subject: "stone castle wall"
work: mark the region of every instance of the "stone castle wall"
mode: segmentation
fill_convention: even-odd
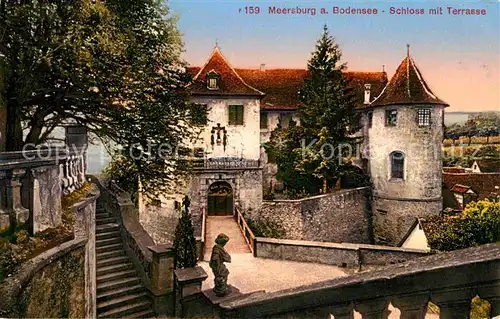
[[[282,239],[301,240],[329,242],[371,243],[370,198],[370,191],[368,187],[344,190],[338,192],[297,200],[264,201],[259,210],[245,216],[253,220],[269,221],[284,230],[285,234]]]

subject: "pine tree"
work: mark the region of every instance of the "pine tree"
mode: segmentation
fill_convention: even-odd
[[[174,246],[175,255],[174,260],[174,267],[177,269],[187,268],[196,266],[197,260],[196,240],[194,236],[194,230],[191,219],[191,216],[189,212],[190,200],[186,195],[182,203],[182,213],[175,231]]]
[[[311,188],[316,188],[316,193],[321,188],[326,191],[328,185],[332,186],[340,177],[345,166],[342,162],[346,148],[342,145],[351,143],[355,140],[349,136],[356,131],[358,122],[355,113],[352,91],[347,87],[343,72],[346,67],[345,63],[341,63],[341,52],[338,45],[325,26],[321,37],[318,41],[308,65],[309,75],[298,94],[302,104],[298,111],[300,118],[300,129],[293,127],[285,129],[278,128],[279,134],[272,134],[270,142],[265,145],[266,150],[275,156],[278,167],[278,178],[285,177],[283,181],[286,187],[290,187],[296,192],[300,192],[304,189],[310,193]],[[280,145],[293,146],[283,157],[278,156]],[[304,185],[297,185],[297,181],[304,181]]]

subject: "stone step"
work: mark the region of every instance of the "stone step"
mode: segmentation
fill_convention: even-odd
[[[102,259],[97,261],[97,268],[99,268],[114,265],[130,261],[126,255],[122,255],[120,256],[114,256],[110,258]]]
[[[128,286],[103,292],[97,295],[97,303],[102,302],[123,296],[135,293],[145,292],[145,288],[140,284],[136,284],[134,285]]]
[[[96,240],[95,246],[98,247],[106,246],[109,245],[114,244],[121,243],[121,237],[117,236],[117,237],[102,239],[100,239]]]
[[[97,303],[97,312],[102,313],[112,309],[115,309],[125,305],[140,301],[147,300],[147,294],[144,290],[144,292],[130,294],[121,296],[100,302]]]
[[[118,231],[110,231],[108,232],[107,232],[96,234],[96,240],[108,239],[109,238],[120,237],[120,232]]]
[[[115,308],[99,314],[99,318],[116,318],[123,317],[127,316],[136,318],[133,314],[142,312],[148,310],[152,308],[150,300],[145,299],[119,307]]]
[[[106,283],[104,282],[113,281],[118,279],[122,279],[130,277],[136,277],[137,273],[135,269],[129,269],[125,270],[99,276],[97,276],[97,284]]]
[[[107,212],[100,212],[96,213],[96,219],[100,219],[107,218],[111,217],[111,214]]]
[[[96,247],[96,253],[98,254],[102,253],[107,252],[118,250],[123,250],[123,246],[121,242],[119,243],[117,243],[109,245],[104,246]]]
[[[99,234],[114,231],[119,231],[119,224],[117,223],[112,223],[108,224],[96,225],[96,234]]]
[[[140,284],[140,278],[137,276],[133,277],[131,277],[112,280],[97,284],[97,295],[102,294],[106,292],[112,291],[123,288],[133,286],[137,284]]]
[[[96,225],[100,225],[107,224],[116,223],[116,218],[114,217],[107,217],[109,218],[96,219]]]
[[[114,273],[127,270],[133,268],[133,264],[129,262],[126,262],[118,264],[101,267],[97,267],[96,274],[98,276],[102,276],[108,274]]]
[[[98,253],[96,254],[96,258],[98,262],[110,259],[110,258],[119,257],[125,256],[125,252],[122,248],[121,250],[116,250],[108,252]]]
[[[137,313],[132,314],[133,316],[128,317],[130,316],[122,317],[123,318],[156,318],[156,316],[153,311],[149,310],[145,310]]]

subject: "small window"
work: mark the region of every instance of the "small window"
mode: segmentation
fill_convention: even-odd
[[[291,113],[287,112],[285,113],[280,113],[279,117],[279,121],[282,128],[287,128],[289,125],[290,121],[292,117]]]
[[[219,87],[219,75],[214,71],[210,71],[212,72],[207,73],[206,77],[207,83],[207,88],[211,90],[217,90]]]
[[[373,112],[371,111],[370,110],[367,114],[368,127],[370,128],[372,127],[373,117]]]
[[[260,129],[267,129],[268,127],[268,114],[267,112],[263,112],[261,113],[260,114]]]
[[[386,126],[396,126],[397,120],[397,110],[387,110],[386,113]]]
[[[424,109],[417,109],[417,121],[419,126],[430,126],[431,112],[431,110],[427,108],[422,108]]]
[[[243,121],[244,109],[243,105],[229,105],[229,119],[228,121],[229,125],[243,125]]]
[[[391,166],[391,178],[394,179],[404,179],[404,154],[400,152],[392,152],[390,156]]]

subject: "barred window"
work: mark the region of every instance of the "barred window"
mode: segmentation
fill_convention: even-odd
[[[393,152],[390,154],[391,168],[391,178],[396,179],[403,179],[404,177],[404,153],[400,152],[395,151],[397,152]]]
[[[386,126],[396,126],[397,120],[397,110],[387,110],[386,113]]]
[[[419,126],[430,126],[431,110],[427,108],[423,108],[421,109],[417,109],[417,121]]]

